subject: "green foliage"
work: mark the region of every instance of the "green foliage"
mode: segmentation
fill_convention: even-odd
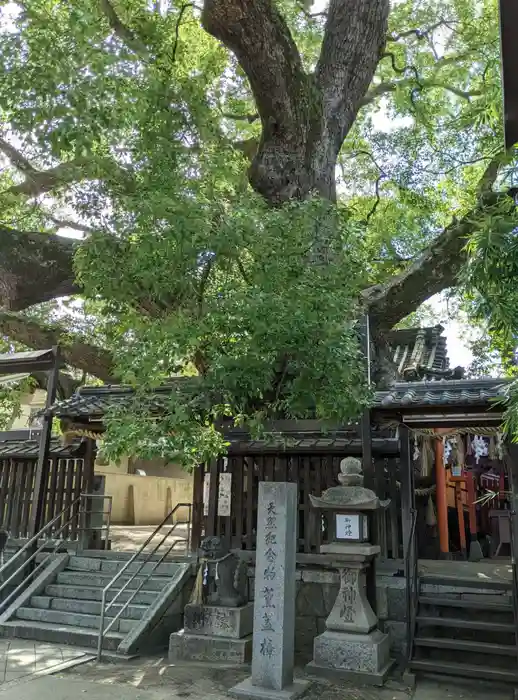
[[[141,446],[138,451],[147,453],[159,434],[160,456],[196,458],[219,445],[212,424],[221,414],[234,416],[242,422],[257,422],[276,417],[296,418],[315,417],[342,423],[356,417],[368,398],[355,321],[360,310],[355,302],[364,283],[365,261],[360,227],[349,222],[345,210],[333,211],[327,202],[311,200],[271,211],[259,197],[249,193],[239,200],[209,204],[201,216],[197,203],[184,202],[166,228],[164,221],[159,237],[154,227],[116,241],[94,236],[81,250],[76,263],[87,294],[118,300],[119,336],[115,338],[116,358],[123,382],[143,388],[157,386],[192,363],[202,374],[191,396],[174,397],[164,417],[143,420],[141,408],[124,409],[125,423],[119,410],[110,418],[111,434],[105,447],[110,454],[128,448],[128,437]],[[322,230],[327,229],[326,252],[330,262],[307,264]],[[143,316],[140,309],[158,305],[160,318]],[[200,408],[195,395],[214,397]]]

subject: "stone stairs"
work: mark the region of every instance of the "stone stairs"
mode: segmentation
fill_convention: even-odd
[[[63,566],[50,577],[40,576],[7,612],[0,616],[0,636],[13,637],[85,647],[97,647],[103,589],[122,568],[132,555],[110,559],[109,553],[65,555]],[[151,574],[155,562],[146,564],[108,611],[105,618],[105,628],[142,582],[142,587],[104,638],[103,647],[107,651],[121,653],[136,653],[143,642],[155,647],[167,644],[169,633],[181,628],[183,623],[183,608],[186,601],[185,591],[192,577],[189,563],[185,561],[170,561],[158,564]],[[112,600],[141,564],[135,561],[108,592],[107,600]],[[161,627],[168,627],[161,642],[159,631]]]
[[[516,663],[518,651],[512,601],[508,584],[504,582],[483,582],[443,580],[426,576],[421,578],[413,656],[410,667],[413,671],[436,675],[446,675],[514,684],[518,682]]]

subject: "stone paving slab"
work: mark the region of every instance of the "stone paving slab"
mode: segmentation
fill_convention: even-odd
[[[229,700],[228,690],[250,675],[250,668],[223,664],[190,663],[170,664],[167,657],[156,656],[115,663],[92,663],[76,665],[62,672],[59,665],[45,667],[45,674],[56,668],[57,674],[40,676],[25,673],[31,662],[21,671],[22,675],[0,685],[0,700],[74,700],[83,697],[93,700],[196,700]],[[457,679],[419,680],[414,693],[399,681],[389,680],[385,687],[359,686],[344,682],[338,683],[322,679],[314,679],[302,700],[411,700],[488,700],[513,700],[512,688],[499,688],[480,682],[464,683]],[[81,654],[88,658],[88,652],[61,646],[63,658],[68,657],[73,664],[81,663],[81,658],[71,658],[75,654]],[[58,657],[52,645],[37,645],[37,654],[48,655],[56,661]],[[24,659],[29,659],[31,650],[14,640],[17,652],[25,652]],[[19,667],[13,661],[10,673],[19,673]],[[303,668],[298,668],[295,677],[304,678]],[[0,655],[5,659],[5,642],[0,646]]]
[[[79,663],[92,657],[85,651],[70,647],[19,639],[7,640],[0,641],[0,688],[4,685],[21,679],[53,672],[71,663]]]

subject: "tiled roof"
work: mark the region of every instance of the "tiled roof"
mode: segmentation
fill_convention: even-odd
[[[445,380],[414,382],[398,382],[389,391],[377,392],[375,406],[379,408],[432,406],[450,406],[473,405],[488,406],[498,399],[505,400],[507,383],[505,379],[490,379],[464,380],[451,381]]]
[[[415,382],[397,382],[389,390],[376,392],[374,405],[378,408],[385,408],[411,406],[417,406],[488,405],[497,398],[505,398],[506,380],[492,378],[472,380],[442,380]],[[118,386],[104,386],[82,388],[68,400],[57,403],[54,407],[54,414],[59,417],[86,418],[93,420],[100,420],[109,407],[131,402],[135,394],[131,388]],[[171,396],[172,387],[169,386],[154,390],[151,401],[152,406],[159,412]]]
[[[49,371],[54,365],[56,359],[53,349],[46,350],[30,351],[15,353],[8,353],[0,354],[0,371],[4,374],[18,373],[26,371],[32,372],[41,371]]]
[[[78,417],[100,418],[105,414],[108,408],[129,403],[134,399],[135,391],[131,387],[119,385],[106,385],[97,387],[93,386],[80,388],[76,393],[69,398],[54,405],[53,414],[59,417]],[[147,397],[152,409],[161,410],[170,399],[172,392],[184,386],[186,387],[192,384],[192,378],[180,378],[172,381],[168,385],[156,389]]]
[[[52,359],[54,356],[52,349],[45,350],[27,351],[15,353],[4,353],[0,354],[0,367],[3,362],[21,361],[27,361],[39,359]]]
[[[396,376],[405,380],[410,370],[416,371],[418,367],[421,372],[431,371],[442,372],[449,368],[449,360],[447,355],[446,338],[442,335],[443,327],[438,325],[433,327],[402,329],[389,332],[385,338],[392,352],[392,360],[396,367]]]
[[[0,459],[5,457],[26,458],[37,458],[39,447],[39,439],[25,440],[20,440],[4,440],[0,441]],[[79,456],[82,446],[80,442],[76,441],[69,445],[63,445],[61,438],[55,438],[51,440],[49,455],[52,457],[62,457],[62,458]]]

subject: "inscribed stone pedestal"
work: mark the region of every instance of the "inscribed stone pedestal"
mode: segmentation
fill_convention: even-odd
[[[262,698],[293,698],[306,690],[307,682],[293,681],[296,583],[297,515],[298,504],[297,485],[292,483],[260,482],[259,487],[256,561],[255,574],[254,624],[253,639],[252,674],[250,678],[234,687],[230,692],[238,696]]]
[[[230,607],[190,604],[186,605],[184,611],[184,627],[186,632],[199,635],[240,639],[252,634],[253,626],[253,603],[238,607]]]

